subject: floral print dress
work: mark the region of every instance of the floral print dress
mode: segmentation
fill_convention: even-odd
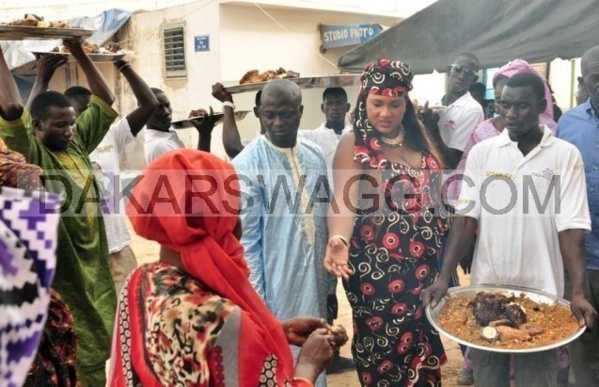
[[[435,158],[424,153],[421,168],[415,169],[396,163],[389,162],[381,172],[384,191],[384,205],[376,209],[362,210],[356,218],[349,251],[352,274],[344,284],[345,290],[353,311],[354,331],[352,351],[361,384],[365,386],[437,386],[441,384],[440,369],[446,358],[439,335],[428,322],[419,298],[421,291],[432,284],[437,274],[437,259],[441,246],[441,236],[446,229],[444,211],[436,192],[440,184],[441,172]]]

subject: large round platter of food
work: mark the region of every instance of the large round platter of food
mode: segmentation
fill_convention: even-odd
[[[93,62],[117,62],[129,55],[134,55],[134,52],[122,49],[121,47],[115,44],[108,44],[104,46],[100,46],[96,44],[84,41],[82,46],[84,51]],[[64,55],[69,57],[69,61],[76,61],[67,48],[63,46],[59,47],[56,47],[50,51],[30,51],[34,54],[39,55],[50,55],[48,54]]]
[[[460,344],[487,351],[509,353],[525,353],[543,351],[563,346],[580,336],[586,328],[579,326],[570,308],[570,303],[565,299],[540,291],[528,288],[514,286],[473,285],[450,288],[445,298],[433,309],[429,303],[426,309],[426,315],[433,326],[441,333]]]
[[[266,83],[274,79],[287,79],[297,84],[301,89],[316,88],[339,87],[355,86],[359,84],[359,75],[351,74],[346,74],[302,77],[295,71],[280,68],[277,70],[269,70],[262,72],[255,70],[248,71],[240,80],[238,85],[232,85],[225,88],[229,93],[233,94],[247,92],[256,92],[262,89]]]
[[[86,38],[91,36],[95,32],[92,30],[75,28],[71,28],[67,22],[63,21],[59,21],[53,22],[44,20],[44,18],[33,14],[26,14],[24,18],[5,23],[0,24],[0,39],[11,40],[38,39],[57,39],[80,38]]]

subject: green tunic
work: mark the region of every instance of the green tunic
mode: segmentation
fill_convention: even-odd
[[[88,155],[93,151],[103,138],[117,114],[109,105],[97,96],[92,96],[89,106],[76,120],[77,127],[71,143],[67,150],[52,152],[35,139],[29,114],[26,110],[20,119],[8,122],[0,118],[0,134],[9,148],[23,154],[29,163],[36,164],[45,170],[43,178],[46,189],[63,194],[64,199],[58,233],[57,266],[52,287],[58,291],[73,313],[79,340],[77,352],[78,363],[84,373],[86,368],[96,368],[109,358],[113,325],[116,308],[116,295],[108,264],[108,246],[98,198],[98,190]]]

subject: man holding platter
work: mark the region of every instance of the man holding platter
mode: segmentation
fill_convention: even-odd
[[[550,129],[539,125],[538,117],[547,104],[541,79],[534,74],[523,73],[512,76],[506,85],[501,96],[501,114],[505,117],[507,130],[497,137],[482,142],[473,147],[467,162],[459,200],[456,206],[457,215],[452,226],[446,253],[445,264],[436,282],[422,293],[423,304],[435,306],[446,293],[450,277],[464,251],[474,240],[476,229],[479,229],[471,274],[471,285],[490,284],[523,286],[562,297],[564,293],[564,266],[572,283],[571,308],[580,326],[592,327],[597,314],[584,293],[584,238],[591,226],[588,206],[582,159],[578,150],[570,144],[554,137]],[[556,350],[515,354],[516,364],[515,384],[521,386],[557,386],[558,361]],[[509,354],[473,349],[471,354],[474,364],[474,380],[484,381],[486,386],[510,386]]]

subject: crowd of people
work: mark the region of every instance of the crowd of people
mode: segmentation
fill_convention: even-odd
[[[212,109],[191,122],[198,132],[197,149],[187,149],[173,129],[170,100],[163,90],[150,87],[126,60],[114,63],[138,102],[136,108],[121,116],[111,107],[116,99],[101,72],[86,54],[78,38],[63,41],[85,75],[88,87],[75,85],[61,92],[47,90],[54,73],[66,60],[60,55],[42,55],[38,60],[36,81],[25,105],[4,57],[0,55],[0,232],[3,249],[0,260],[0,385],[96,386],[227,385],[326,386],[326,374],[354,370],[362,386],[441,386],[447,356],[439,335],[424,314],[426,306],[438,304],[450,286],[459,286],[458,265],[470,276],[470,284],[519,285],[567,298],[584,334],[569,345],[552,350],[520,354],[506,354],[461,346],[464,363],[457,383],[490,386],[567,386],[569,377],[579,386],[599,385],[599,335],[594,326],[599,308],[599,232],[599,165],[599,45],[582,55],[577,107],[557,118],[548,82],[526,61],[515,58],[494,73],[494,109],[489,109],[478,80],[479,60],[472,52],[459,53],[447,69],[447,88],[440,107],[415,107],[410,97],[414,73],[409,64],[395,59],[378,59],[363,70],[357,100],[353,104],[342,87],[326,88],[322,95],[323,125],[313,130],[299,130],[304,108],[300,86],[289,80],[270,80],[256,95],[254,112],[260,123],[256,138],[242,142],[236,123],[233,97],[220,82],[213,85],[212,96],[223,103],[223,144],[231,162],[209,153],[217,118]],[[125,201],[119,197],[119,155],[144,129],[146,166]],[[337,282],[340,278],[353,313],[352,359],[341,357],[332,329],[338,315]],[[126,215],[136,233],[161,245],[155,262],[139,265],[132,250]]]

